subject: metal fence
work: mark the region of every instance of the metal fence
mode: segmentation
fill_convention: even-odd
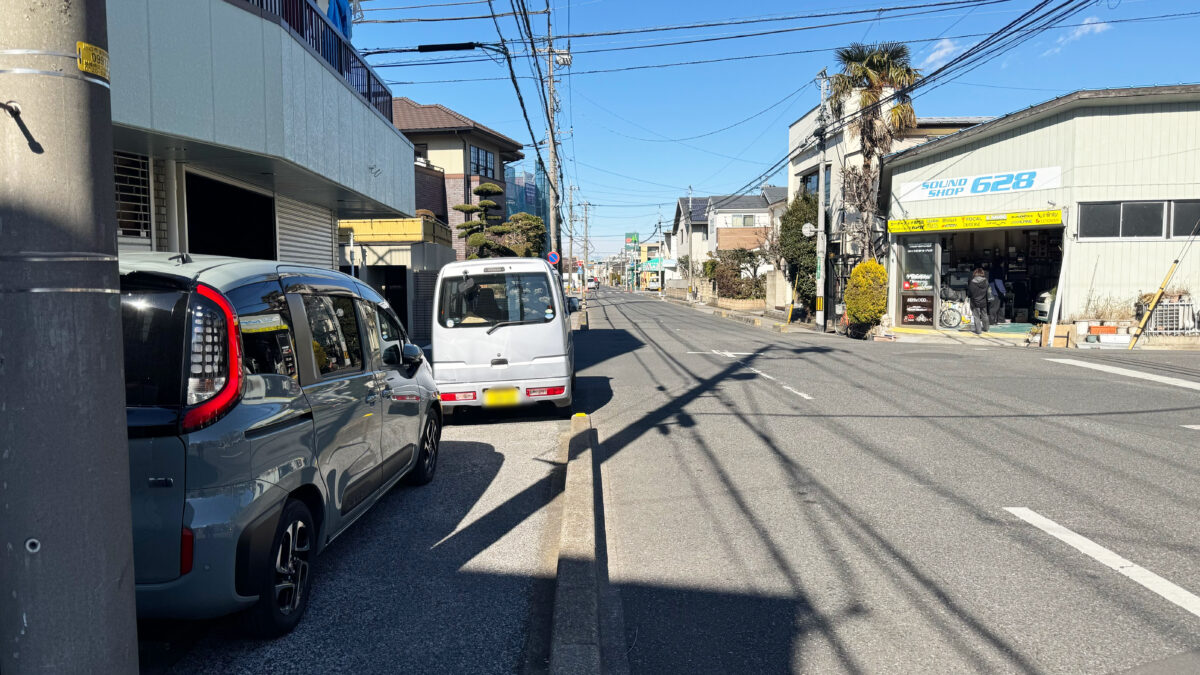
[[[328,64],[369,104],[381,113],[389,122],[393,120],[390,90],[366,63],[351,44],[340,33],[310,0],[243,0],[248,4],[275,18],[292,32],[298,40],[312,48]]]
[[[1171,301],[1158,303],[1150,319],[1146,324],[1145,333],[1149,335],[1200,335],[1200,326],[1198,320],[1195,303],[1191,301]]]

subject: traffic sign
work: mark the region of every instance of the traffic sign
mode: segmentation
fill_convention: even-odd
[[[553,251],[548,254],[547,259],[550,264],[557,264],[560,259],[559,253]]]
[[[802,228],[802,232],[803,236],[808,237],[812,237],[816,232],[815,226],[811,223],[805,223]]]

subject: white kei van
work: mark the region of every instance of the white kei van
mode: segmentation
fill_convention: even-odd
[[[573,341],[569,314],[576,307],[564,295],[559,275],[545,260],[534,258],[489,258],[450,263],[440,270],[435,291],[432,342],[434,375],[443,407],[449,412],[460,406],[505,407],[544,402],[554,403],[563,413],[569,413],[574,391]]]

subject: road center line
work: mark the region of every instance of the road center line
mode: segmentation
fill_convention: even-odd
[[[1005,510],[1125,576],[1133,580],[1167,600],[1200,617],[1200,597],[1144,568],[1137,565],[1091,540],[1025,507],[1005,507]]]
[[[1200,431],[1200,425],[1181,425],[1182,427],[1187,429]]]
[[[1046,358],[1047,361],[1086,368],[1160,383],[1200,391],[1200,382],[1196,382],[1182,379],[1152,374],[1134,370],[1072,359],[1066,359]]]

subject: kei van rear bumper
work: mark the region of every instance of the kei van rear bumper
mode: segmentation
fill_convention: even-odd
[[[560,408],[571,404],[573,393],[570,376],[549,378],[529,379],[519,379],[489,382],[438,382],[439,397],[444,408],[463,407],[484,407],[484,392],[489,389],[505,389],[518,388],[518,406],[529,405],[546,402],[552,402]],[[558,395],[528,396],[530,389],[544,389],[563,386],[563,393]],[[474,393],[474,400],[447,400],[444,395]]]

